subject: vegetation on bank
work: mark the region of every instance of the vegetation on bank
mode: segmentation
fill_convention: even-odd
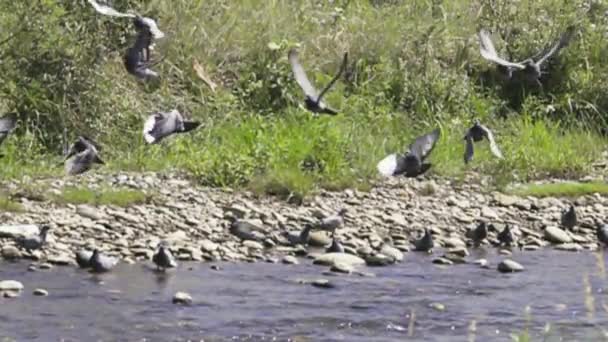
[[[127,189],[91,189],[87,187],[66,187],[56,194],[49,197],[53,202],[61,204],[87,204],[96,206],[101,205],[112,205],[122,207],[126,207],[132,205],[148,203],[153,199],[151,195],[148,195],[139,190]]]
[[[249,186],[255,190],[281,194],[304,194],[318,186],[331,188],[366,187],[376,176],[375,164],[388,153],[402,151],[414,137],[438,126],[443,135],[432,155],[433,173],[458,176],[471,169],[493,175],[498,185],[544,177],[573,177],[588,173],[608,144],[599,132],[608,126],[608,102],[604,92],[608,79],[608,3],[554,0],[505,2],[483,1],[345,1],[224,1],[114,0],[111,5],[122,11],[133,9],[156,18],[167,37],[157,43],[154,53],[166,59],[155,68],[163,76],[159,83],[142,85],[124,71],[121,55],[133,39],[134,30],[129,20],[98,15],[85,0],[17,1],[0,3],[0,26],[11,28],[0,32],[0,112],[17,111],[21,120],[18,128],[0,147],[5,156],[1,161],[0,178],[20,177],[26,174],[38,177],[61,175],[61,150],[78,134],[90,135],[102,145],[103,170],[186,170],[203,184],[215,186]],[[493,72],[493,66],[480,58],[476,32],[481,26],[490,30],[500,53],[521,61],[551,42],[571,23],[578,27],[574,41],[550,64],[542,86],[502,83]],[[304,99],[291,74],[286,51],[298,45],[302,62],[314,84],[325,84],[338,67],[343,51],[349,51],[349,62],[345,75],[327,95],[327,102],[341,111],[339,117],[315,117],[298,106]],[[143,118],[155,110],[168,110],[175,108],[204,123],[199,130],[153,146],[144,146],[142,136]],[[485,142],[477,145],[473,162],[468,166],[463,165],[464,134],[474,117],[493,129],[506,159],[493,159]],[[214,93],[196,74],[192,66],[196,59],[219,86]]]
[[[576,197],[584,195],[596,193],[602,195],[608,195],[608,184],[604,182],[590,182],[586,183],[564,182],[558,183],[530,184],[514,187],[508,191],[512,193],[521,196],[548,197]]]

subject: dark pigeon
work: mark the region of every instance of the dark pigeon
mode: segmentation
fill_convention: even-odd
[[[477,227],[466,232],[466,237],[472,240],[474,245],[475,246],[479,246],[487,236],[488,235],[488,231],[487,226],[485,222],[481,222]]]
[[[160,243],[156,252],[152,258],[153,261],[156,265],[158,270],[164,271],[168,268],[172,268],[177,267],[177,263],[171,252],[165,243]]]
[[[496,157],[501,159],[504,158],[501,151],[496,143],[491,130],[484,126],[480,124],[479,120],[475,120],[474,125],[469,129],[464,137],[465,142],[465,148],[464,159],[465,163],[469,163],[472,159],[474,154],[474,142],[478,142],[486,138],[490,145],[490,150]]]
[[[425,227],[424,231],[424,235],[419,239],[414,241],[415,252],[416,251],[428,252],[430,253],[434,247],[434,243],[431,232],[427,229]]]
[[[562,211],[561,218],[561,225],[567,229],[572,230],[577,223],[577,216],[575,208],[573,205],[570,205],[568,209]]]
[[[70,148],[65,158],[65,170],[68,175],[76,175],[81,174],[91,169],[94,164],[105,164],[103,160],[100,159],[98,149],[98,145],[90,139],[84,136],[79,136]]]
[[[21,237],[16,240],[17,244],[22,248],[25,249],[29,252],[35,250],[41,249],[46,242],[47,234],[50,228],[50,225],[41,225],[40,231],[38,235],[31,236]]]
[[[596,230],[596,234],[598,241],[606,246],[608,245],[608,224],[598,223],[597,224]]]
[[[415,177],[424,173],[431,167],[432,163],[424,163],[434,148],[434,147],[440,136],[440,129],[436,129],[431,132],[419,137],[409,146],[407,151],[403,155],[396,154],[392,154],[386,157],[377,164],[377,168],[380,174],[384,176],[397,176],[403,174],[407,177]]]
[[[9,113],[11,114],[7,114],[0,118],[0,146],[2,143],[10,133],[15,127],[16,125],[17,117],[16,113]],[[0,154],[0,158],[4,155]]]
[[[506,225],[502,231],[497,234],[497,238],[500,244],[500,245],[511,246],[514,242],[514,237],[512,233],[509,225]]]
[[[320,113],[324,114],[337,115],[337,111],[329,107],[322,101],[323,97],[326,93],[334,84],[344,71],[346,67],[348,56],[345,52],[342,63],[338,72],[325,88],[319,93],[311,83],[298,59],[298,53],[296,49],[291,49],[288,54],[288,58],[296,81],[305,93],[305,105],[308,110],[314,113]]]
[[[118,262],[118,259],[102,255],[96,248],[93,253],[89,262],[93,273],[101,273],[108,272],[114,268]]]
[[[200,122],[190,121],[185,121],[182,115],[178,110],[175,109],[169,112],[158,112],[150,115],[144,124],[143,132],[146,143],[150,144],[154,144],[173,134],[188,132],[196,128],[200,125]]]
[[[310,224],[306,224],[304,228],[299,232],[286,232],[286,236],[288,241],[293,245],[299,245],[297,244],[306,245],[308,244],[310,230],[314,227]]]

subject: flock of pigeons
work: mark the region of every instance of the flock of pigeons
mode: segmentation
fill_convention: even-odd
[[[94,0],[87,0],[98,13],[109,16],[131,18],[137,33],[133,45],[129,47],[123,56],[124,65],[127,72],[142,81],[146,81],[159,78],[159,74],[151,68],[163,59],[154,61],[151,56],[155,40],[163,38],[164,34],[158,27],[155,20],[135,13],[122,13],[107,5],[100,4]],[[542,87],[540,80],[543,73],[541,69],[546,62],[568,44],[576,30],[571,25],[552,46],[520,62],[511,62],[498,55],[488,32],[484,28],[478,32],[481,56],[496,65],[499,73],[505,80],[520,79],[535,82]],[[404,153],[393,153],[381,160],[376,166],[382,176],[398,176],[415,177],[424,173],[432,166],[426,161],[440,137],[440,130],[436,129],[415,139]],[[323,98],[345,71],[349,55],[345,53],[338,72],[320,92],[313,86],[299,60],[297,49],[291,49],[287,55],[295,80],[305,95],[304,104],[306,109],[315,114],[337,115],[338,111],[324,103]],[[200,122],[186,120],[177,109],[166,112],[155,112],[147,118],[143,126],[143,135],[146,143],[154,144],[174,134],[189,132],[200,126]],[[101,148],[96,142],[81,134],[69,148],[64,150],[65,157],[63,161],[66,174],[71,175],[81,174],[91,169],[94,164],[105,164],[99,155]],[[316,226],[308,223],[300,233],[287,233],[287,239],[294,244],[303,243],[308,240],[309,232],[315,227],[332,232],[332,244],[328,247],[327,252],[341,252],[345,250],[335,237],[335,229],[343,224],[344,210],[336,215],[326,218]],[[474,154],[474,143],[487,138],[492,153],[498,158],[504,158],[490,129],[476,120],[465,134],[464,162],[469,164]],[[100,272],[108,271],[117,263],[116,259],[101,255],[98,250],[90,251],[83,250],[76,253],[76,259],[79,265]],[[177,263],[165,243],[161,241],[152,259],[160,269],[175,267]],[[28,250],[40,248],[44,244],[49,226],[42,226],[40,235],[19,240],[19,245]],[[0,118],[0,144],[15,127],[17,122],[17,115],[12,113]],[[415,249],[421,251],[430,251],[434,245],[430,232],[425,230],[424,235],[414,242]],[[482,222],[477,228],[466,234],[478,245],[487,235],[487,225]],[[508,245],[513,242],[513,236],[508,226],[497,235],[500,242]],[[598,226],[598,237],[603,243],[608,243],[608,225]],[[570,225],[571,218],[574,208],[562,216],[562,224]]]
[[[159,78],[159,74],[150,68],[163,60],[152,61],[151,54],[155,40],[162,38],[166,35],[159,29],[155,20],[132,12],[122,13],[107,5],[101,4],[94,0],[87,0],[98,13],[109,16],[131,18],[137,33],[134,43],[128,48],[123,57],[124,65],[128,73],[143,81]],[[478,32],[481,57],[496,64],[500,75],[509,80],[517,78],[535,82],[542,86],[539,80],[542,74],[541,67],[569,43],[575,31],[575,26],[569,26],[556,42],[548,48],[520,62],[511,62],[498,55],[488,33],[484,28]],[[425,172],[431,167],[431,163],[425,162],[440,137],[439,128],[417,138],[403,154],[392,153],[377,164],[377,169],[381,175],[415,177]],[[345,71],[349,55],[345,53],[339,70],[331,80],[319,93],[308,78],[298,58],[298,52],[292,48],[287,55],[295,80],[305,94],[305,108],[315,114],[337,115],[338,111],[328,106],[322,99]],[[189,132],[200,126],[200,122],[186,120],[177,109],[166,112],[156,112],[149,116],[142,127],[145,143],[154,144],[173,134]],[[105,164],[99,156],[100,147],[91,139],[81,134],[69,149],[65,149],[65,172],[69,175],[76,175],[87,171],[95,164]],[[476,120],[465,135],[464,163],[470,163],[474,154],[474,143],[485,139],[489,141],[491,152],[498,158],[504,158],[490,129]],[[14,113],[0,118],[0,143],[16,125],[17,117]]]

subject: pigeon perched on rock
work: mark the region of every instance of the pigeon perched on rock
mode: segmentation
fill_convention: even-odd
[[[35,250],[41,249],[46,242],[47,234],[50,229],[50,225],[42,225],[38,235],[31,236],[19,237],[16,241],[21,248],[25,249],[29,252]]]
[[[417,251],[428,252],[430,253],[434,247],[434,242],[430,230],[425,228],[424,231],[424,235],[419,239],[414,241],[414,250]]]
[[[419,137],[409,146],[407,151],[403,155],[396,154],[392,154],[386,157],[377,164],[377,168],[380,174],[384,176],[397,176],[403,174],[407,177],[415,177],[424,173],[430,168],[432,164],[424,162],[428,157],[434,148],[435,145],[440,136],[440,129],[436,129],[431,132]]]
[[[286,236],[288,240],[292,245],[296,245],[300,244],[303,245],[307,245],[309,240],[310,231],[312,230],[313,226],[310,224],[306,224],[303,229],[299,232],[286,232]]]
[[[598,241],[606,246],[608,246],[608,224],[600,223],[598,221],[596,229],[596,234]]]
[[[567,229],[572,230],[577,224],[577,214],[574,206],[570,205],[568,209],[562,211],[561,218],[561,225]]]
[[[90,139],[84,136],[79,136],[75,142],[73,143],[65,157],[65,170],[68,175],[77,175],[85,172],[92,168],[93,164],[105,164],[103,160],[100,159],[98,149],[98,145]]]
[[[465,236],[470,239],[471,239],[474,245],[475,246],[479,246],[487,236],[488,234],[487,224],[485,222],[481,222],[477,227],[470,230],[466,232]]]
[[[474,124],[467,132],[464,138],[466,142],[465,147],[464,159],[465,163],[470,162],[473,157],[474,151],[474,142],[478,142],[486,138],[490,145],[490,149],[493,154],[497,157],[501,159],[503,158],[502,153],[496,143],[491,130],[484,126],[480,124],[479,120],[475,120]]]
[[[200,122],[190,121],[185,121],[182,115],[178,110],[175,109],[169,112],[158,112],[149,116],[144,125],[143,133],[146,143],[150,144],[154,144],[173,134],[188,132],[196,128],[200,125]]]
[[[171,252],[165,243],[161,242],[158,246],[157,252],[153,255],[152,260],[156,265],[158,270],[162,270],[163,271],[168,268],[172,268],[177,267],[177,263]]]
[[[114,268],[118,264],[118,259],[112,257],[106,256],[101,254],[98,249],[95,249],[91,257],[90,261],[90,265],[92,272],[97,273],[101,273],[108,272]]]
[[[507,224],[502,231],[497,234],[497,238],[500,244],[500,245],[511,246],[514,242],[514,238],[509,225]]]
[[[346,67],[348,56],[345,52],[339,71],[323,90],[319,94],[308,78],[302,66],[299,61],[297,49],[291,49],[288,54],[288,58],[296,81],[304,92],[306,97],[305,100],[305,105],[308,110],[314,113],[318,113],[335,115],[339,112],[327,106],[322,100],[327,91],[331,88],[344,71]]]

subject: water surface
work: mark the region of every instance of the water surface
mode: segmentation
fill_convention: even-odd
[[[591,252],[576,253],[547,250],[514,254],[513,258],[527,267],[523,273],[499,274],[493,266],[487,270],[471,264],[442,267],[431,264],[432,256],[409,252],[403,262],[389,267],[365,268],[376,277],[321,274],[328,269],[303,258],[300,265],[257,263],[214,263],[222,267],[220,271],[211,270],[209,263],[181,263],[180,268],[163,275],[156,274],[150,265],[120,265],[113,273],[96,275],[71,267],[57,267],[48,271],[27,272],[27,262],[0,263],[0,279],[15,279],[25,284],[25,292],[17,299],[0,299],[0,340],[35,341],[184,341],[188,340],[223,341],[405,341],[511,341],[510,334],[529,327],[534,340],[540,339],[545,323],[551,323],[551,332],[545,341],[602,341],[601,328],[608,323],[608,316],[603,305],[608,304],[604,291],[606,281],[598,266],[598,257]],[[336,288],[326,289],[298,283],[298,279],[328,278]],[[186,291],[195,299],[191,306],[180,306],[170,303],[176,291]],[[494,266],[502,257],[490,252],[479,252],[471,258],[484,257]],[[586,306],[583,278],[588,275],[593,303]],[[49,290],[49,297],[35,297],[31,291],[40,287]],[[414,312],[413,336],[407,336],[411,312]],[[443,304],[446,310],[439,311],[429,306],[436,302]],[[469,327],[474,319],[477,330],[472,334]],[[524,315],[524,308],[530,305],[531,315]]]

